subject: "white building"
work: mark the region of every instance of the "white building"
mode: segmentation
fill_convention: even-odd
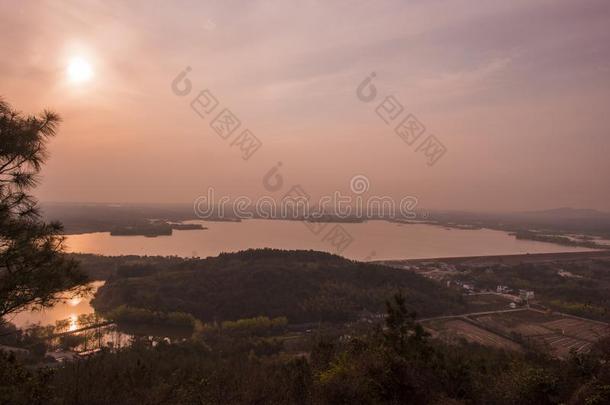
[[[519,295],[521,299],[525,301],[529,300],[534,299],[535,296],[534,291],[524,290],[519,290]]]

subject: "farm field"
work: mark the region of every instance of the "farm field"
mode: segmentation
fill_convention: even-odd
[[[521,349],[520,345],[510,340],[479,327],[470,322],[460,319],[452,319],[448,320],[431,322],[427,327],[431,330],[433,336],[449,342],[455,342],[460,339],[464,339],[470,342],[493,347],[517,351]]]
[[[488,293],[481,293],[479,294],[472,294],[464,296],[468,312],[479,312],[501,310],[509,309],[509,304],[513,301],[506,297],[498,294]]]
[[[602,337],[610,335],[610,325],[599,322],[567,316],[559,314],[529,309],[521,311],[496,313],[481,315],[467,316],[427,322],[424,326],[431,332],[433,336],[449,342],[455,342],[459,337],[474,343],[511,350],[521,350],[524,346],[519,342],[527,342],[547,348],[551,354],[559,358],[567,358],[572,350],[578,353],[587,352],[594,343]]]
[[[547,347],[552,354],[560,358],[566,358],[572,349],[578,353],[590,350],[591,345],[601,338],[610,335],[610,325],[599,322],[569,317],[557,314],[533,310],[527,310],[518,312],[491,314],[471,318],[487,329],[491,329],[503,335],[516,336]]]

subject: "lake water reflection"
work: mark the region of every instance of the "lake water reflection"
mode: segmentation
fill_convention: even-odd
[[[333,252],[333,246],[324,239],[323,232],[315,236],[304,224],[297,221],[267,220],[250,220],[239,222],[217,222],[189,221],[203,224],[207,230],[174,231],[173,235],[152,238],[140,236],[112,236],[108,233],[93,233],[67,236],[68,251],[114,255],[174,255],[186,257],[198,256],[202,257],[215,256],[222,252],[232,252],[250,248],[311,249]],[[526,240],[519,240],[505,232],[485,229],[473,230],[450,229],[426,224],[400,224],[383,221],[371,221],[364,223],[340,224],[354,239],[342,254],[350,259],[367,260],[470,256],[583,251],[587,249]],[[42,311],[22,312],[11,320],[19,327],[37,323],[42,325],[53,324],[59,320],[70,319],[70,330],[78,329],[78,316],[95,312],[89,303],[90,298],[77,297]],[[104,282],[98,281],[93,283],[94,289],[99,288]],[[328,224],[327,230],[336,224]]]
[[[186,257],[198,256],[202,257],[215,256],[222,252],[233,252],[250,248],[309,249],[333,252],[334,248],[328,239],[324,241],[324,235],[337,224],[330,224],[316,236],[302,222],[279,220],[247,220],[240,222],[217,222],[189,221],[193,223],[201,223],[207,230],[174,231],[172,236],[147,237],[141,236],[112,236],[108,233],[93,233],[67,236],[67,248],[73,252],[83,252],[107,255],[174,255]],[[486,229],[470,230],[452,229],[426,224],[400,224],[383,221],[370,221],[363,223],[340,224],[354,240],[341,254],[346,257],[357,260],[369,260],[446,257],[583,251],[588,249],[527,240],[519,240],[505,232]]]
[[[74,297],[62,303],[59,303],[51,308],[40,310],[20,312],[12,318],[7,319],[18,327],[23,328],[36,324],[45,325],[55,324],[57,321],[68,320],[69,322],[68,330],[72,331],[80,328],[78,317],[84,314],[90,314],[94,312],[93,308],[90,304],[91,297]],[[91,283],[94,292],[105,283],[104,281],[95,281]]]

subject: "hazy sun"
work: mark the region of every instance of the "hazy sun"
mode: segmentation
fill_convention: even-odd
[[[70,60],[67,69],[67,75],[71,82],[76,83],[80,83],[85,82],[91,79],[93,75],[93,70],[90,63],[85,59],[81,57],[75,57]]]

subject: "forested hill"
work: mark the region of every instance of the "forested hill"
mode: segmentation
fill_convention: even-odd
[[[340,322],[356,318],[364,310],[374,313],[384,312],[384,302],[395,292],[402,290],[406,297],[408,306],[420,316],[431,316],[448,312],[459,312],[464,308],[460,295],[416,274],[379,265],[355,262],[331,254],[313,251],[285,251],[259,248],[205,259],[187,259],[164,263],[164,267],[145,265],[123,266],[99,291],[93,303],[97,310],[104,311],[123,305],[160,311],[173,311],[190,313],[205,322],[238,319],[262,315],[271,317],[286,316],[290,323],[316,322],[321,321]]]

